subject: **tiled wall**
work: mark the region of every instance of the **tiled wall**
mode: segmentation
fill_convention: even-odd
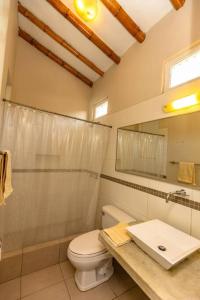
[[[164,198],[162,192],[167,193],[172,192],[183,187],[176,185],[146,178],[133,175],[125,174],[115,171],[116,142],[117,134],[117,128],[124,126],[166,117],[162,110],[163,105],[172,97],[178,97],[179,93],[183,95],[187,91],[195,92],[200,84],[200,80],[196,80],[189,85],[186,85],[168,94],[164,94],[144,102],[140,103],[125,110],[110,115],[100,120],[103,122],[113,126],[106,158],[103,166],[102,174],[132,183],[140,185],[147,188],[154,189],[161,192],[160,197],[148,192],[148,189],[144,192],[133,186],[130,186],[115,182],[104,176],[101,180],[99,195],[98,222],[100,222],[100,215],[101,207],[106,204],[113,204],[130,214],[137,219],[146,220],[154,218],[160,219],[200,239],[200,211],[184,205],[178,203],[170,202],[166,203]],[[185,187],[190,200],[200,203],[200,191]],[[200,204],[197,205],[198,208]]]
[[[116,183],[106,179],[102,179],[100,189],[100,205],[101,207],[106,204],[111,204],[115,205],[123,210],[137,219],[142,220],[146,220],[150,219],[157,218],[166,222],[192,235],[200,238],[200,212],[198,211],[173,202],[166,203],[165,199],[137,190],[133,188]],[[169,192],[175,189],[174,185],[161,183],[145,182],[145,185],[152,188],[153,185],[160,190],[164,190]],[[143,178],[134,178],[133,182],[144,185],[144,181]],[[194,193],[190,193],[190,197],[194,197]]]
[[[21,250],[9,252],[4,254],[2,261],[0,261],[0,284],[7,281],[14,279],[20,276],[28,274],[56,264],[65,261],[67,258],[67,248],[71,240],[78,235],[72,235],[74,236],[69,236],[63,239],[53,241],[28,247]]]
[[[12,180],[14,192],[7,200],[5,206],[0,207],[0,228],[0,237],[3,241],[3,252],[8,252],[48,241],[55,240],[59,238],[78,233],[89,229],[85,229],[86,223],[84,217],[86,215],[89,201],[88,195],[90,187],[94,191],[97,180],[93,173],[78,172],[78,170],[68,170],[66,171],[56,172],[56,170],[51,172],[38,172],[36,170],[23,173],[14,171]],[[84,199],[82,209],[79,209],[75,201],[78,197]],[[74,182],[79,182],[79,188],[73,189]],[[86,187],[85,180],[88,180]],[[85,215],[83,212],[85,206]],[[93,217],[95,218],[95,209]],[[68,192],[66,194],[66,188]]]

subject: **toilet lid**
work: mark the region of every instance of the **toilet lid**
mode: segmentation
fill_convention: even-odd
[[[95,230],[84,234],[83,234],[73,240],[72,241],[69,246],[70,250],[75,253],[81,255],[91,255],[97,253],[101,253],[106,251],[106,249],[103,245],[98,239],[100,231],[101,230]]]

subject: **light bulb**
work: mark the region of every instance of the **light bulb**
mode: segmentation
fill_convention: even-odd
[[[80,17],[84,19],[86,21],[91,21],[95,19],[97,15],[97,11],[98,9],[97,4],[97,0],[74,0],[74,5],[76,10]]]

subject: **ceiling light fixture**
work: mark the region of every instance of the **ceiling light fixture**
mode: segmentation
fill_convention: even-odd
[[[97,0],[74,0],[74,5],[76,10],[80,17],[84,19],[86,21],[91,21],[95,19],[97,15],[98,6],[97,4]]]
[[[164,112],[171,112],[183,109],[192,107],[198,105],[200,105],[200,100],[198,95],[196,94],[192,94],[192,95],[182,98],[175,100],[171,102],[164,106]]]

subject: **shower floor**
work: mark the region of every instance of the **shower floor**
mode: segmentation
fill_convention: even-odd
[[[38,271],[7,282],[0,285],[0,300],[17,300],[21,299],[28,300],[103,300],[110,300],[114,299],[119,300],[147,300],[149,299],[129,276],[115,261],[115,273],[109,281],[89,291],[83,292],[79,291],[74,280],[74,269],[69,261],[64,262]]]

